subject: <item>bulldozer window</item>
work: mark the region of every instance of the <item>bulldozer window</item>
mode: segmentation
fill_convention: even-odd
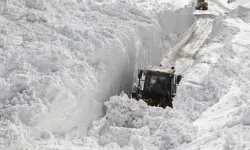
[[[161,86],[164,91],[166,91],[168,88],[168,79],[169,77],[165,75],[157,75],[147,74],[146,79],[144,86],[144,90],[149,91],[151,91],[151,89],[155,83],[157,79],[160,79],[161,83]]]

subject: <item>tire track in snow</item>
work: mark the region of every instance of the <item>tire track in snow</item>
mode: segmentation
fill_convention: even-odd
[[[209,16],[204,18],[199,18],[193,26],[191,26],[189,33],[186,37],[189,37],[187,38],[183,38],[186,40],[181,42],[185,44],[180,45],[182,46],[178,45],[178,47],[173,49],[175,51],[170,54],[171,58],[169,62],[167,63],[163,63],[163,66],[174,65],[176,69],[177,74],[183,74],[185,70],[192,66],[193,63],[197,53],[204,43],[208,37],[212,30],[212,24],[214,20],[213,17]]]
[[[165,66],[175,66],[176,70],[176,73],[181,74],[182,74],[192,66],[198,52],[200,48],[201,48],[208,37],[212,30],[212,24],[214,20],[214,18],[218,15],[224,15],[224,12],[227,12],[231,10],[217,1],[219,0],[208,0],[208,1],[212,7],[207,11],[196,11],[197,14],[193,14],[198,18],[196,22],[192,25],[186,35],[183,39],[177,46],[172,49],[169,55],[171,57],[165,58],[167,59],[163,61],[162,65]]]
[[[199,49],[203,44],[212,30],[212,19],[204,20],[206,19],[199,19],[197,22],[197,29],[198,29],[194,34],[192,38],[188,44],[183,47],[179,54],[179,58],[188,58],[192,57],[197,53]]]
[[[197,54],[199,50],[202,46],[208,37],[212,30],[212,24],[214,20],[215,19],[199,19],[196,24],[197,28],[197,29],[191,40],[188,44],[183,47],[179,54],[179,59],[175,61],[175,64],[176,70],[178,74],[182,74],[192,66]],[[183,67],[184,66],[186,67]]]

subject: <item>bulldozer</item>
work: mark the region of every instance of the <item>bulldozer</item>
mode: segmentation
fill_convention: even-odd
[[[153,66],[146,69],[139,69],[138,72],[138,76],[137,83],[133,85],[132,94],[132,98],[139,100],[141,99],[145,101],[148,105],[153,106],[159,107],[166,108],[167,106],[173,108],[172,102],[174,97],[176,96],[177,86],[183,77],[180,75],[175,75],[175,71],[174,67],[169,68],[171,69],[166,69],[161,66]]]
[[[197,5],[195,7],[196,10],[208,10],[208,4],[209,3],[205,2],[205,0],[197,0]]]

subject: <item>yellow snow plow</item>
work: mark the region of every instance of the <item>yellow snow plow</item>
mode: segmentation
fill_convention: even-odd
[[[203,0],[197,0],[197,5],[195,7],[196,10],[207,10],[208,8],[208,3]]]

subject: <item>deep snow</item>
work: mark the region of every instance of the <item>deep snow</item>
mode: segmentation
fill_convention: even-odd
[[[126,145],[138,149],[154,149],[199,150],[246,150],[250,148],[249,135],[249,102],[250,96],[249,92],[250,86],[249,73],[250,69],[249,54],[249,31],[250,27],[249,20],[249,9],[243,6],[236,7],[237,3],[233,3],[236,10],[224,13],[230,6],[220,7],[219,12],[222,12],[218,18],[211,17],[198,19],[194,32],[188,31],[186,38],[175,47],[172,50],[163,61],[163,65],[167,65],[174,61],[177,66],[176,71],[183,74],[184,78],[178,90],[177,96],[174,102],[174,108],[173,113],[179,115],[173,115],[169,112],[173,111],[168,108],[157,113],[161,108],[150,107],[151,111],[143,108],[143,102],[137,103],[123,96],[117,97],[113,97],[106,104],[108,109],[105,117],[99,122],[93,124],[95,131],[99,131],[93,135],[99,135],[99,142],[103,144],[114,142],[122,146]],[[150,111],[157,115],[153,117],[159,119],[153,122],[156,130],[151,128],[150,117]],[[161,119],[162,112],[167,119]],[[90,129],[90,136],[94,132]],[[183,137],[188,137],[186,141]],[[200,30],[204,33],[199,34]],[[136,103],[139,107],[134,104],[132,103]]]
[[[68,150],[93,149],[149,149],[190,149],[194,150],[201,149],[228,150],[249,149],[249,115],[249,76],[250,71],[249,52],[250,44],[248,40],[250,30],[248,2],[243,0],[237,0],[228,4],[225,0],[213,0],[209,1],[211,8],[207,13],[212,14],[204,17],[198,15],[204,12],[198,11],[194,12],[198,21],[194,22],[191,0],[172,1],[156,0],[136,1],[124,0],[120,1],[100,0],[54,1],[10,0],[0,2],[0,96],[0,148],[9,150],[24,149]],[[112,96],[108,102],[110,96],[120,94],[122,90],[129,93],[137,69],[149,65],[157,65],[161,62],[164,66],[175,64],[177,73],[181,73],[184,77],[174,102],[174,109],[149,107],[142,101],[138,102],[129,98],[123,93],[119,96]],[[106,115],[94,121],[90,124],[92,120],[103,115],[103,104],[105,100]]]
[[[202,94],[202,90],[207,93],[203,95],[203,98],[197,95],[191,96],[193,100],[197,101],[203,108],[209,106],[213,103],[211,107],[204,109],[206,110],[193,124],[198,127],[198,134],[197,139],[187,146],[185,146],[185,149],[208,149],[223,149],[227,150],[231,149],[235,150],[242,149],[249,149],[249,118],[247,117],[249,114],[249,90],[250,86],[249,73],[250,70],[249,65],[249,42],[245,42],[249,35],[250,27],[247,20],[248,16],[244,16],[245,12],[238,13],[242,11],[235,10],[229,14],[229,16],[224,17],[215,21],[213,25],[213,30],[207,42],[196,57],[196,62],[193,70],[190,70],[190,74],[193,72],[198,72],[197,66],[203,66],[207,72],[205,77],[204,75],[202,80],[189,81],[189,87],[196,87],[195,90]],[[178,149],[184,149],[182,147]]]
[[[79,146],[73,141],[80,137],[80,141],[87,135],[88,127],[93,119],[103,115],[103,103],[108,100],[110,96],[118,94],[123,90],[128,93],[131,89],[135,69],[151,64],[157,65],[161,62],[163,55],[183,37],[183,33],[193,24],[192,8],[188,5],[190,1],[135,1],[126,0],[118,1],[103,0],[105,1],[85,0],[70,1],[64,0],[49,1],[45,0],[9,0],[0,2],[0,71],[0,104],[1,108],[0,141],[0,147],[4,149],[18,149],[22,148],[31,149],[74,149],[87,146]],[[99,148],[95,141],[87,138],[86,141]]]

